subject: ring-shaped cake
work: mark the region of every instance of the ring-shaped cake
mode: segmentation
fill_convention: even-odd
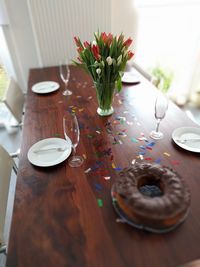
[[[133,166],[122,170],[112,188],[112,194],[114,201],[114,205],[116,204],[120,211],[122,211],[125,216],[134,223],[142,228],[151,229],[155,231],[173,229],[173,227],[181,223],[187,215],[190,204],[190,193],[188,188],[181,177],[170,168],[156,164],[144,163],[137,163]]]

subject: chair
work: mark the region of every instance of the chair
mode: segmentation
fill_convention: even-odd
[[[16,120],[18,124],[14,126],[21,126],[22,124],[22,120],[23,110],[25,99],[24,95],[22,91],[16,82],[13,78],[11,78],[7,89],[3,101],[13,116]]]
[[[13,169],[16,175],[17,173],[17,167],[11,155],[0,145],[0,171],[1,169],[0,176],[0,253],[6,253],[6,244],[4,236],[4,232],[5,222],[7,207],[9,190],[12,171]]]

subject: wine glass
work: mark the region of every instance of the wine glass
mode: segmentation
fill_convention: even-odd
[[[69,113],[69,114],[64,115],[63,120],[63,127],[64,131],[65,139],[70,138],[72,143],[73,154],[70,158],[68,162],[71,167],[77,167],[81,166],[83,162],[83,158],[80,156],[75,155],[76,153],[76,148],[79,142],[80,136],[80,134],[78,122],[76,115],[74,114]]]
[[[63,61],[60,61],[59,67],[59,71],[60,75],[61,78],[64,83],[65,87],[65,89],[62,94],[65,96],[68,96],[72,94],[72,90],[71,92],[68,88],[68,86],[70,75],[70,70],[67,60]]]
[[[168,109],[168,100],[167,96],[161,93],[157,96],[155,103],[155,117],[157,121],[156,125],[156,129],[152,131],[151,130],[150,137],[154,139],[160,139],[164,137],[163,133],[159,131],[159,128],[161,120],[165,117],[167,109]]]

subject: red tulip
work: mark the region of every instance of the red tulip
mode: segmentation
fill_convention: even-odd
[[[82,47],[78,47],[77,50],[78,53],[80,54],[84,49]]]
[[[83,60],[79,57],[77,57],[78,60],[82,63],[83,63]]]
[[[130,60],[134,55],[135,54],[130,51],[128,51],[128,60]]]
[[[109,47],[112,42],[113,40],[113,35],[109,33],[108,36],[107,41],[108,39],[107,43]]]
[[[105,45],[107,42],[107,35],[104,31],[102,34],[101,32],[101,37]]]
[[[80,45],[80,40],[76,37],[74,37],[74,40],[78,48]]]
[[[108,36],[104,31],[102,34],[101,32],[101,37],[105,45],[107,44],[109,47],[112,42],[113,38],[112,34],[109,33]]]
[[[126,46],[128,48],[131,44],[133,40],[130,38],[128,38],[123,44],[123,46]]]
[[[86,41],[82,44],[84,44],[85,48],[89,48],[90,46],[90,44]]]
[[[92,47],[92,51],[94,56],[96,60],[99,60],[100,58],[99,49],[98,45],[93,45]]]

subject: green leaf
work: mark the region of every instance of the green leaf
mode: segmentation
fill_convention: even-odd
[[[122,88],[122,86],[121,77],[119,77],[117,81],[117,88],[118,92],[120,92]]]

